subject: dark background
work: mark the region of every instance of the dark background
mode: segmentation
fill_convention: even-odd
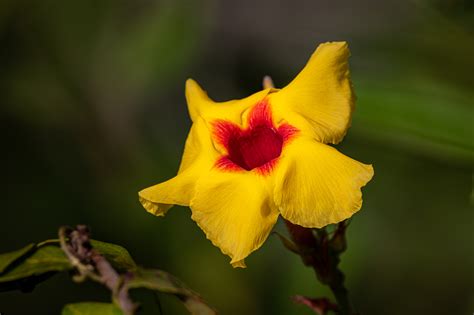
[[[353,299],[361,314],[469,314],[474,310],[472,181],[473,147],[474,10],[472,1],[381,1],[375,0],[353,1],[167,1],[123,0],[39,1],[1,0],[0,5],[0,70],[1,180],[0,252],[10,251],[32,242],[55,237],[59,225],[85,223],[92,227],[94,238],[124,245],[141,265],[165,269],[181,278],[224,314],[312,314],[303,306],[295,305],[288,297],[297,293],[312,296],[331,294],[316,281],[312,271],[303,267],[298,257],[286,251],[275,236],[270,236],[262,248],[247,259],[248,269],[232,269],[227,258],[208,241],[190,217],[189,209],[176,207],[163,219],[147,214],[137,201],[137,191],[175,175],[190,124],[184,97],[184,82],[189,76],[198,80],[215,100],[239,98],[260,90],[262,76],[270,74],[279,88],[287,84],[303,66],[317,45],[324,41],[348,40],[352,53],[351,68],[358,101],[352,126],[339,151],[375,167],[375,178],[364,190],[364,208],[355,216],[348,231],[349,245],[342,264]],[[0,312],[4,315],[31,314],[58,314],[63,304],[90,300],[109,301],[108,291],[94,284],[73,284],[66,275],[58,275],[29,294],[14,292],[0,294]],[[171,297],[160,297],[165,314],[186,314],[180,304]],[[144,314],[158,314],[152,294],[137,292],[144,305]],[[275,230],[286,233],[280,222]]]

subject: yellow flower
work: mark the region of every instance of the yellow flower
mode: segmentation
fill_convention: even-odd
[[[190,206],[192,213],[192,218],[206,234],[207,238],[225,254],[232,258],[231,263],[234,267],[245,267],[244,260],[249,254],[260,247],[268,236],[279,215],[291,222],[305,227],[318,228],[347,219],[360,209],[362,204],[361,188],[373,177],[373,168],[347,157],[328,144],[335,144],[341,141],[349,127],[354,106],[354,97],[349,76],[348,61],[349,51],[346,42],[331,42],[320,45],[311,57],[308,63],[292,82],[282,89],[267,88],[244,99],[216,103],[190,78],[186,83],[186,96],[189,112],[193,123],[185,145],[184,152],[177,176],[167,181],[145,189],[139,192],[140,201],[148,212],[162,217],[172,205]]]

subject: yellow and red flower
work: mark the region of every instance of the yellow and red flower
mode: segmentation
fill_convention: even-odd
[[[268,88],[243,99],[224,102],[215,102],[190,78],[186,83],[186,96],[189,112],[193,123],[185,145],[184,153],[177,176],[167,181],[145,189],[139,192],[140,201],[146,210],[158,216],[163,216],[172,205],[190,206],[192,217],[215,245],[232,258],[231,263],[234,267],[245,267],[244,259],[263,244],[280,215],[288,221],[305,227],[318,228],[347,219],[360,209],[362,204],[361,188],[374,176],[372,166],[363,164],[344,155],[328,144],[335,144],[341,141],[350,125],[354,104],[354,96],[350,81],[348,63],[349,51],[346,42],[333,42],[320,45],[304,68],[291,83],[282,89]]]

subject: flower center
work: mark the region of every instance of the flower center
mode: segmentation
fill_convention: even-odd
[[[273,124],[271,109],[267,99],[263,99],[252,108],[248,116],[248,123],[246,129],[232,122],[223,120],[217,120],[213,122],[213,136],[216,142],[223,146],[226,150],[227,154],[220,157],[216,162],[216,166],[223,170],[233,171],[250,170],[256,169],[258,173],[265,175],[270,173],[276,164],[284,146],[299,132],[296,128],[286,123],[281,123],[278,127]]]
[[[263,165],[280,156],[282,150],[283,140],[282,136],[273,128],[265,125],[261,125],[245,131],[238,135],[234,135],[229,139],[227,148],[228,150],[229,159],[243,169],[250,170]]]

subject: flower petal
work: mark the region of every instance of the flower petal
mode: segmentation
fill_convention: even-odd
[[[203,119],[198,118],[192,125],[188,136],[186,140],[183,154],[179,169],[178,174],[191,167],[206,168],[210,169],[219,155],[219,152],[216,150],[212,140],[211,132],[206,123]]]
[[[276,173],[274,196],[275,202],[284,218],[295,224],[305,227],[318,228],[347,219],[360,209],[362,204],[362,197],[361,188],[373,177],[373,169],[371,165],[365,165],[342,154],[332,147],[306,137],[298,137],[289,143],[282,154]]]
[[[337,143],[341,141],[350,125],[355,99],[350,81],[348,64],[349,50],[346,42],[332,42],[319,45],[304,68],[291,83],[279,91],[269,95],[270,100],[277,118],[284,120],[319,141],[325,143]]]
[[[208,175],[201,178],[196,187],[196,193],[191,202],[192,217],[206,234],[207,238],[225,254],[232,258],[231,263],[234,267],[245,267],[244,260],[251,252],[259,248],[267,238],[278,217],[278,213],[271,197],[269,180],[252,172],[228,173],[213,169]]]
[[[184,172],[171,179],[162,183],[144,189],[139,192],[139,201],[147,211],[157,216],[164,216],[169,209],[174,205],[181,205],[186,206],[188,205],[194,191],[194,183],[197,179],[199,174],[195,172]]]
[[[197,180],[212,167],[218,157],[218,153],[214,148],[211,139],[210,132],[202,119],[198,119],[192,126],[186,142],[183,156],[177,176],[165,182],[147,188],[139,192],[139,200],[147,211],[158,216],[163,216],[174,204],[179,205],[188,206],[192,197],[193,197]]]
[[[188,79],[186,82],[186,97],[188,105],[188,110],[191,118],[194,122],[198,117],[202,117],[205,121],[209,123],[216,120],[225,120],[230,121],[236,124],[243,125],[244,115],[248,110],[260,101],[264,99],[267,94],[274,90],[270,88],[260,91],[242,99],[232,100],[224,102],[214,102],[200,86],[193,79]]]

